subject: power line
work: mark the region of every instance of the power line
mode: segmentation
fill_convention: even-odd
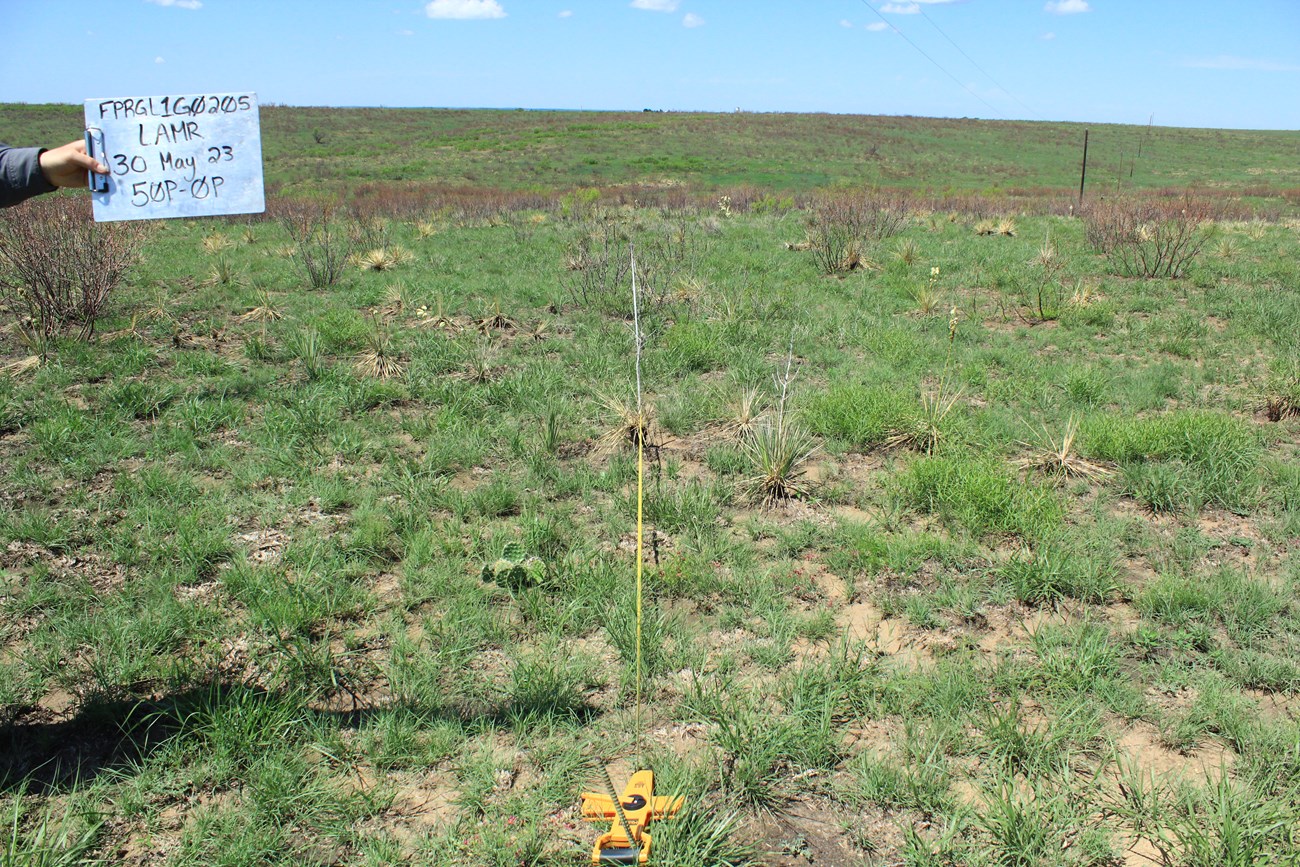
[[[1019,99],[1016,95],[998,81],[972,58],[944,31],[925,13],[923,9],[919,9],[920,14],[938,32],[964,57],[996,86],[1036,119],[1043,120],[1040,116]]]
[[[887,19],[867,0],[860,1],[912,47],[969,94],[983,104],[994,114],[1000,114],[999,110],[985,100],[977,93],[951,73],[915,43],[895,25]]]

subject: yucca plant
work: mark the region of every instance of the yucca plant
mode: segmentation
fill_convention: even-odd
[[[1045,239],[1043,243],[1040,247],[1034,260],[1034,264],[1047,271],[1053,272],[1059,269],[1062,265],[1059,255],[1055,247],[1052,243],[1049,235]]]
[[[759,421],[750,437],[742,441],[742,449],[751,464],[752,472],[742,482],[746,492],[751,498],[765,506],[771,506],[787,500],[805,498],[809,492],[805,479],[808,463],[818,447],[813,437],[789,415],[778,411],[776,417]]]
[[[919,259],[919,247],[915,240],[911,239],[905,239],[900,242],[895,249],[894,254],[894,258],[903,265],[910,267]]]
[[[523,337],[527,340],[536,342],[545,341],[551,337],[551,325],[549,320],[545,319],[541,319],[523,331]]]
[[[955,305],[949,310],[949,343],[943,370],[934,386],[920,388],[920,413],[910,425],[898,430],[884,441],[887,448],[907,447],[931,455],[935,453],[942,439],[946,420],[961,398],[963,391],[961,385],[954,388],[949,378],[952,353],[959,322],[959,310]]]
[[[997,223],[996,230],[997,234],[1004,236],[1013,237],[1016,235],[1016,223],[1010,218],[1003,218]]]
[[[1218,257],[1228,261],[1233,260],[1237,256],[1239,249],[1235,239],[1229,237],[1225,237],[1220,239],[1214,248],[1214,252]]]
[[[403,313],[410,307],[409,291],[404,282],[399,280],[389,286],[385,292],[385,300],[380,311],[386,315],[395,316]]]
[[[241,272],[227,257],[218,255],[214,261],[207,277],[202,284],[206,286],[228,286],[237,285],[242,282]]]
[[[920,389],[920,411],[912,424],[897,431],[885,440],[886,448],[909,448],[931,455],[937,450],[942,440],[947,418],[959,401],[963,392],[962,387],[952,388],[946,377],[941,377],[934,386]]]
[[[742,488],[749,497],[767,507],[791,499],[803,498],[809,493],[805,480],[808,463],[818,447],[815,439],[790,413],[787,406],[794,377],[792,336],[784,372],[773,376],[779,396],[772,416],[755,422],[750,436],[742,440],[741,447],[752,468],[750,474],[742,479]]]
[[[232,249],[235,245],[234,241],[226,235],[218,233],[214,233],[204,237],[200,243],[204,252],[210,255],[214,255]]]
[[[464,370],[459,374],[460,378],[470,382],[485,383],[492,379],[496,369],[497,351],[487,339],[479,339],[471,348],[466,351],[466,362]]]
[[[1072,307],[1079,308],[1087,307],[1098,299],[1099,295],[1095,285],[1077,278],[1074,282],[1069,303]]]
[[[293,350],[295,355],[302,363],[307,374],[310,379],[318,378],[324,366],[324,353],[320,333],[314,327],[308,327],[297,333],[294,340]]]
[[[389,379],[400,377],[404,373],[405,365],[393,348],[391,334],[387,328],[377,324],[369,337],[367,349],[358,356],[354,366],[358,373],[372,378]]]
[[[764,399],[758,387],[746,388],[729,404],[730,416],[723,425],[723,433],[742,441],[751,437],[756,429],[756,424],[764,409]]]
[[[1050,477],[1060,480],[1080,479],[1092,482],[1098,482],[1114,474],[1112,470],[1082,457],[1074,450],[1079,426],[1077,419],[1071,415],[1059,439],[1044,426],[1043,433],[1046,440],[1045,446],[1021,443],[1032,450],[1030,455],[1015,462],[1020,468],[1034,472],[1040,472]]]
[[[282,319],[283,315],[280,309],[272,300],[267,291],[263,290],[259,293],[259,303],[238,318],[243,322],[268,322]]]
[[[475,326],[481,333],[486,335],[494,331],[505,331],[515,329],[515,322],[502,314],[499,300],[495,300],[491,309],[482,317],[474,322]]]
[[[431,310],[426,306],[420,306],[416,312],[419,319],[419,324],[428,327],[450,330],[456,329],[457,325],[444,311],[442,298],[438,297],[435,308]]]
[[[915,305],[916,311],[920,316],[927,317],[933,315],[941,303],[942,299],[940,294],[933,285],[926,285],[912,288],[909,293]]]
[[[155,287],[154,300],[152,306],[146,308],[143,314],[145,318],[166,323],[171,323],[175,320],[167,306],[167,297],[165,288],[160,284]]]
[[[626,446],[634,448],[642,445],[648,448],[653,447],[654,413],[648,405],[638,406],[635,396],[620,397],[601,393],[598,398],[607,412],[615,421],[598,437],[598,444],[603,452],[612,452]]]
[[[372,249],[357,255],[355,261],[360,269],[370,271],[387,271],[392,270],[411,261],[413,257],[411,253],[403,248],[395,246],[389,246]]]
[[[436,234],[439,230],[438,225],[432,221],[418,221],[415,226],[418,237],[422,239],[426,239]]]

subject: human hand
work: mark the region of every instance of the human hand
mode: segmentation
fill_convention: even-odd
[[[86,172],[91,171],[101,174],[108,174],[110,169],[87,154],[84,140],[77,140],[63,146],[44,151],[39,158],[40,167],[45,178],[55,187],[86,188],[88,184]]]

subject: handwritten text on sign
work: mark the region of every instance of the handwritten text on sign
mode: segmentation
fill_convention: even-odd
[[[258,102],[252,92],[86,100],[84,110],[90,153],[110,168],[105,191],[92,192],[94,216],[97,221],[129,220],[259,213],[265,209]]]

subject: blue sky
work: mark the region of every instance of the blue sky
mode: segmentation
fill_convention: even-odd
[[[0,0],[0,25],[6,37],[0,56],[0,102],[79,102],[86,98],[255,90],[263,104],[330,105],[818,112],[1146,123],[1153,115],[1156,125],[1273,129],[1300,129],[1300,0],[751,0]]]

